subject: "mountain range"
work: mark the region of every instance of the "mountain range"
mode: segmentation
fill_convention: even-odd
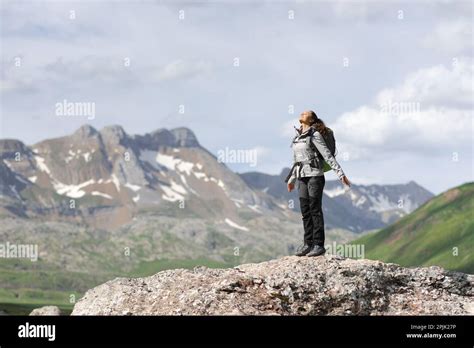
[[[79,295],[91,287],[116,276],[146,276],[162,269],[200,265],[224,267],[250,262],[257,262],[294,253],[302,238],[302,227],[296,192],[288,193],[282,177],[286,169],[279,175],[256,173],[235,173],[200,144],[194,133],[188,128],[161,129],[142,135],[130,135],[119,125],[108,126],[99,130],[85,124],[72,134],[27,145],[16,139],[0,139],[0,240],[11,243],[38,245],[38,262],[22,259],[2,259],[0,263],[0,303],[46,303],[64,305],[72,294]],[[350,191],[343,191],[341,182],[327,180],[324,198],[327,241],[347,242],[371,230],[383,227],[407,214],[430,198],[432,194],[413,182],[399,185],[353,185]]]
[[[201,145],[192,131],[186,128],[162,129],[143,135],[129,135],[118,125],[105,127],[99,131],[89,125],[84,125],[71,135],[42,141],[31,146],[14,139],[0,139],[0,173],[2,180],[0,203],[0,216],[11,216],[48,221],[61,221],[77,223],[102,229],[113,230],[133,221],[140,214],[146,212],[157,212],[161,215],[196,217],[217,220],[235,229],[248,230],[247,221],[256,217],[277,217],[299,222],[299,204],[296,192],[288,193],[283,178],[288,169],[284,168],[280,175],[271,175],[255,172],[236,174]],[[414,182],[397,185],[355,185],[348,191],[336,180],[328,180],[325,187],[324,204],[328,229],[340,229],[357,233],[383,227],[408,214],[434,195]]]
[[[100,132],[86,124],[69,136],[45,140],[28,147],[20,141],[8,139],[0,141],[0,170],[3,181],[0,209],[3,215],[48,220],[76,222],[99,228],[111,230],[132,221],[139,213],[149,210],[158,211],[163,214],[182,215],[176,211],[177,206],[186,212],[187,216],[194,216],[218,218],[229,225],[239,226],[242,214],[259,215],[285,215],[286,211],[266,195],[250,189],[241,178],[230,170],[199,144],[193,133],[184,127],[171,130],[161,129],[145,135],[130,136],[119,126],[104,127]]]
[[[326,180],[323,197],[323,208],[326,226],[330,229],[342,229],[357,233],[381,228],[386,226],[406,215],[431,198],[433,194],[413,181],[406,184],[384,185],[360,185],[352,184],[349,190],[337,180]],[[272,175],[256,172],[250,172],[239,174],[251,188],[267,193],[278,200],[294,203],[287,205],[295,211],[299,212],[299,200],[296,192],[289,193],[283,183],[290,168],[284,168],[279,175]]]

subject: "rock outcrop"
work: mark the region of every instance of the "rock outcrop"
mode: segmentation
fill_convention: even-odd
[[[60,309],[56,306],[42,306],[44,307],[37,308],[32,311],[29,315],[32,316],[58,316],[62,315],[62,313]]]
[[[474,275],[448,271],[438,267],[420,268],[404,268],[394,264],[386,264],[378,261],[345,259],[335,255],[327,255],[322,257],[313,258],[289,256],[266,262],[242,265],[229,269],[213,269],[198,267],[192,270],[179,269],[163,271],[146,278],[118,278],[91,289],[77,302],[71,315],[458,315],[474,313],[473,290]]]

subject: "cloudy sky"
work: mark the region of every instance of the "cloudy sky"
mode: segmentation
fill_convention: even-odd
[[[404,183],[413,180],[435,193],[474,179],[473,106],[473,1],[467,1],[214,1],[15,1],[1,0],[1,138],[18,138],[30,145],[45,138],[69,134],[86,122],[99,129],[106,125],[121,124],[129,134],[142,134],[159,128],[188,127],[195,132],[201,144],[215,154],[222,149],[258,151],[257,166],[246,163],[229,163],[230,168],[240,172],[255,170],[275,174],[291,164],[290,142],[299,112],[311,108],[334,130],[339,148],[338,159],[350,180],[360,184]],[[95,117],[57,115],[56,104],[62,101],[95,103]],[[335,173],[327,173],[328,179],[336,179]]]

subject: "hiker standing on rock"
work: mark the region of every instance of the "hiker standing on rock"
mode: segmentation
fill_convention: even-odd
[[[335,140],[332,130],[325,126],[324,122],[318,118],[315,112],[310,110],[302,112],[299,119],[301,125],[299,129],[295,127],[297,134],[292,141],[293,157],[293,165],[286,179],[288,191],[291,192],[297,179],[300,205],[304,229],[304,245],[297,251],[296,256],[318,256],[325,253],[324,243],[325,239],[324,222],[322,206],[322,199],[325,182],[324,172],[333,169],[344,185],[351,186],[349,181],[335,157]]]

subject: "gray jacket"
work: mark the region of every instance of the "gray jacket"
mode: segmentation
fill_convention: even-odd
[[[296,179],[301,177],[318,176],[324,175],[323,164],[315,151],[312,149],[316,148],[325,160],[336,173],[340,180],[345,175],[341,167],[329,150],[322,135],[317,131],[311,128],[308,129],[308,130],[300,134],[297,130],[297,135],[293,140],[292,146],[293,152],[293,168],[288,183],[294,183]],[[311,141],[314,147],[312,147],[307,143],[306,138],[314,130]]]

